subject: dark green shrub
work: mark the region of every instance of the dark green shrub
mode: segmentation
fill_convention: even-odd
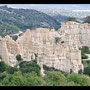
[[[87,67],[89,63],[88,64],[87,60],[82,60],[82,65],[83,63],[84,67]]]
[[[22,73],[28,73],[34,71],[36,73],[38,74],[36,75],[40,75],[40,71],[41,69],[39,65],[35,62],[33,60],[31,61],[26,61],[22,62],[19,64],[20,68],[20,71],[22,71]]]
[[[0,74],[0,82],[2,80],[8,75],[7,72],[4,72]]]
[[[88,59],[88,56],[83,53],[81,53],[81,58],[84,59]]]
[[[64,43],[64,41],[61,41],[61,43]]]
[[[37,63],[37,59],[34,59],[33,62]]]
[[[22,86],[26,84],[26,78],[21,75],[23,74],[19,71],[17,72],[16,72],[13,74],[9,74],[2,80],[2,84],[6,86]]]
[[[70,69],[70,74],[74,72],[72,71],[74,70]]]
[[[67,20],[70,21],[76,21],[76,18],[74,17],[68,17]]]
[[[21,34],[23,33],[19,34],[19,36],[23,35]]]
[[[46,80],[47,85],[51,85],[54,86],[59,85],[65,80],[65,76],[60,72],[56,71],[50,71],[46,74],[48,75],[44,77],[45,82]]]
[[[49,67],[45,65],[43,65],[43,68],[45,72],[46,75],[48,71],[58,71],[65,75],[66,77],[68,73],[58,69],[56,69],[53,67]]]
[[[72,74],[68,74],[67,78],[66,76],[68,82],[72,82],[70,81],[74,82],[77,86],[89,86],[90,84],[90,78],[84,75],[79,74],[75,73],[70,73]]]
[[[47,71],[59,71],[53,67],[49,67],[45,65],[43,65],[43,69]]]
[[[90,60],[86,60],[87,64],[90,64]]]
[[[84,68],[84,74],[90,75],[90,65],[88,65],[88,66]]]
[[[83,65],[86,67],[90,64],[90,60],[82,60]]]
[[[40,77],[37,76],[37,73],[33,72],[29,73],[25,73],[23,76],[27,78],[26,86],[29,86],[27,85],[32,86],[36,86],[45,85],[45,81]]]
[[[13,67],[10,66],[6,64],[2,61],[0,63],[0,71],[1,73],[5,71],[9,74],[13,74],[16,70],[17,72],[17,68]]]
[[[81,68],[78,72],[78,74],[83,74],[83,72]]]
[[[2,59],[1,55],[0,54],[0,59]]]
[[[13,38],[12,39],[15,41],[17,40],[18,36],[16,35],[11,37]]]
[[[17,71],[19,70],[15,67],[8,66],[6,70],[6,71],[8,74],[12,74]]]
[[[89,47],[88,46],[84,46],[81,48],[81,52],[87,54],[89,54],[90,52]]]
[[[16,56],[17,61],[22,61],[24,59],[22,59],[20,54]]]
[[[1,61],[0,64],[0,73],[4,72],[6,70],[7,66],[4,62],[5,61]]]

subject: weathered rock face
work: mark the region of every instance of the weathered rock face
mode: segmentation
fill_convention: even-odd
[[[90,49],[90,24],[86,23],[82,24],[74,22],[64,22],[60,25],[63,26],[59,29],[63,32],[62,33],[68,32],[69,29],[70,33],[77,33],[77,36],[79,36],[79,41],[80,39],[81,46],[88,46]]]
[[[20,36],[16,42],[19,48],[20,48],[20,52],[23,58],[27,60],[31,60],[32,59],[31,57],[34,53],[38,54],[39,59],[38,63],[40,64],[44,64],[50,67],[54,67],[61,70],[68,72],[71,70],[69,69],[73,69],[73,71],[78,72],[79,69],[83,69],[83,65],[81,63],[81,51],[79,49],[80,45],[79,36],[77,36],[77,33],[70,33],[69,29],[68,32],[61,35],[60,36],[61,32],[57,31],[59,32],[53,30],[52,28],[52,30],[39,28],[40,29],[32,30],[27,30],[21,37]],[[56,37],[61,38],[61,42],[60,40],[57,44],[55,40]],[[64,43],[60,43],[63,41],[64,41]]]
[[[35,30],[27,30],[23,35],[18,38],[16,42],[11,38],[8,36],[4,37],[6,38],[1,38],[1,39],[0,43],[2,47],[3,45],[3,50],[0,54],[3,58],[4,61],[12,66],[13,66],[17,63],[16,58],[15,58],[17,54],[21,54],[22,58],[27,61],[29,61],[35,58],[35,55],[33,54],[38,54],[38,65],[39,63],[42,67],[42,64],[44,64],[50,67],[56,67],[54,68],[59,69],[68,72],[69,72],[71,68],[74,72],[78,72],[78,70],[83,69],[83,66],[81,62],[81,51],[78,49],[82,46],[81,42],[84,38],[82,40],[82,33],[80,36],[80,32],[83,32],[79,27],[81,24],[80,25],[72,22],[63,22],[61,26],[60,30],[56,31],[53,29],[50,30],[46,28],[39,28]],[[1,50],[1,46],[0,48]],[[5,55],[4,53],[5,51]]]
[[[18,46],[14,40],[13,41],[11,37],[7,35],[5,38],[1,38],[0,36],[0,56],[2,57],[2,61],[6,62],[5,63],[10,65],[13,66],[17,63],[17,61],[15,57],[19,52]]]
[[[7,47],[6,43],[4,39],[0,37],[0,56],[1,56],[3,61],[8,64],[9,64],[9,60]]]
[[[13,41],[11,37],[7,35],[4,39],[6,43],[8,52],[9,64],[9,65],[13,66],[17,63],[16,56],[17,55],[21,52],[20,51],[16,42],[14,40]]]

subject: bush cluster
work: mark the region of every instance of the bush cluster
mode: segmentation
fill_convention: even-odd
[[[82,53],[90,54],[90,51],[88,46],[83,46],[81,49]]]
[[[88,46],[84,46],[80,49],[81,51],[81,58],[84,59],[88,59],[88,56],[85,54],[90,54],[90,51]]]
[[[74,17],[68,17],[67,20],[70,21],[76,21],[76,18]]]
[[[18,69],[17,70],[16,66],[12,67],[7,65],[3,62],[0,62],[0,86],[90,86],[90,77],[82,74],[78,74],[73,72],[71,73],[67,73],[67,75],[66,75],[62,72],[61,71],[56,69],[52,67],[51,68],[44,65],[43,68],[44,66],[44,70],[45,70],[48,72],[44,75],[46,76],[42,76],[40,73],[40,66],[35,62],[34,61],[34,60],[30,61],[24,61],[19,63],[20,68]],[[87,67],[89,67],[88,71],[88,75],[90,74],[89,69],[90,69],[90,65]],[[86,74],[85,71],[84,73]]]
[[[38,77],[40,75],[40,71],[41,69],[39,65],[34,61],[36,60],[31,60],[33,61],[24,61],[19,64],[20,68],[20,71],[23,73],[29,73],[33,71],[36,73],[37,73]]]

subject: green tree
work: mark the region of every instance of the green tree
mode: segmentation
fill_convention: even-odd
[[[65,72],[61,70],[57,69],[53,67],[49,67],[45,65],[43,65],[44,73],[48,74],[46,73],[49,71],[56,71],[60,72],[66,76],[67,76],[68,72]]]
[[[90,52],[89,47],[88,46],[84,46],[81,48],[81,52],[87,54],[89,54]]]
[[[25,78],[26,76],[27,80],[26,84],[32,86],[36,86],[45,85],[45,81],[41,78],[37,76],[37,73],[33,72],[29,73],[25,73],[24,76]]]
[[[78,86],[72,81],[63,80],[65,81],[61,82],[60,86]]]
[[[0,74],[0,81],[4,79],[8,74],[5,70],[4,72]]]
[[[26,85],[26,81],[27,81],[25,77],[23,77],[21,72],[19,71],[17,72],[16,72],[13,74],[7,74],[7,76],[1,81],[3,85],[10,86],[21,86]]]
[[[81,58],[84,59],[88,59],[88,56],[86,55],[84,55],[86,54],[81,52]]]
[[[13,77],[11,81],[12,84],[16,86],[22,86],[26,85],[27,79],[24,77],[23,76],[21,72],[22,71],[17,71],[19,72],[16,72],[12,75]]]
[[[19,53],[16,57],[17,61],[22,61],[23,60],[20,54]]]
[[[40,75],[40,71],[41,69],[39,65],[34,61],[33,60],[31,61],[25,61],[20,63],[19,65],[20,67],[20,71],[22,71],[22,73],[28,73],[34,71],[36,73],[38,74],[36,75]]]
[[[74,72],[72,71],[74,70],[70,69],[70,74]]]
[[[11,37],[13,38],[12,39],[15,41],[17,40],[18,36],[16,35]]]
[[[7,66],[4,62],[5,61],[1,61],[0,64],[0,73],[4,72],[6,70]]]
[[[65,76],[60,72],[56,71],[50,71],[46,74],[48,75],[44,77],[45,81],[46,81],[47,85],[54,85],[52,86],[60,85],[62,81],[63,82],[65,80]]]
[[[83,74],[83,70],[81,68],[78,72],[78,74]]]
[[[68,17],[67,20],[70,21],[76,21],[76,18],[74,17]]]
[[[74,73],[68,74],[67,78],[66,76],[68,82],[72,82],[71,81],[75,83],[76,84],[78,85],[76,86],[89,86],[90,84],[90,78],[84,75],[79,74],[72,72]]]
[[[84,68],[84,74],[86,74],[90,76],[90,64],[88,64],[88,66]]]
[[[12,83],[10,82],[12,78],[11,76],[13,75],[7,74],[7,72],[2,72],[4,73],[1,73],[0,77],[0,81],[2,85],[2,86],[6,86],[4,85],[8,86]]]
[[[8,74],[12,74],[17,71],[19,70],[15,67],[8,66],[6,69],[6,71]]]

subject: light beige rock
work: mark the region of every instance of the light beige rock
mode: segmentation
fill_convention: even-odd
[[[87,28],[88,30],[87,32],[89,32],[89,29],[86,23],[85,25],[84,25],[73,22],[64,22],[61,24],[61,28],[57,31],[56,31],[53,29],[50,30],[46,28],[38,28],[35,30],[29,30],[29,29],[21,36],[16,40],[16,42],[11,38],[8,36],[7,36],[4,38],[0,38],[0,45],[3,46],[3,50],[2,51],[0,46],[0,55],[2,55],[4,61],[8,64],[12,66],[13,66],[17,63],[16,56],[18,54],[20,54],[25,61],[29,61],[35,58],[34,54],[38,54],[38,64],[41,65],[45,64],[47,66],[51,67],[55,67],[57,69],[64,70],[62,71],[70,72],[70,69],[77,73],[78,71],[78,70],[82,69],[83,71],[83,66],[81,62],[81,51],[79,49],[83,44],[84,46],[85,40],[82,45],[81,41],[85,39],[87,38],[85,38],[82,39],[82,35],[80,34],[84,33],[85,37],[86,37],[86,31],[83,29],[82,29],[83,31],[82,32],[80,28]],[[58,37],[62,39],[56,45],[55,38]],[[41,71],[43,74],[43,67]],[[61,43],[62,40],[65,43]],[[88,46],[90,45],[87,41]],[[87,39],[89,39],[89,34],[88,37]]]
[[[81,62],[81,53],[79,49],[80,45],[81,45],[79,40],[79,36],[76,34],[78,34],[77,31],[70,32],[70,30],[67,31],[69,32],[65,32],[63,36],[63,32],[62,35],[61,34],[60,36],[61,32],[59,32],[52,30],[40,28],[41,29],[31,30],[27,30],[21,37],[20,36],[16,42],[19,48],[20,48],[20,52],[22,55],[22,57],[28,59],[26,60],[31,60],[31,57],[33,54],[34,53],[38,54],[38,56],[40,60],[39,59],[39,64],[44,64],[50,67],[56,67],[54,68],[58,69],[68,72],[71,70],[69,69],[73,69],[73,71],[78,72],[79,69],[83,69],[83,66]],[[61,39],[61,41],[59,43],[57,44],[56,45],[55,38],[56,37],[62,38]],[[62,40],[63,42],[64,40],[64,44],[61,43]],[[79,67],[81,64],[82,68]],[[75,61],[75,66],[74,64]]]

